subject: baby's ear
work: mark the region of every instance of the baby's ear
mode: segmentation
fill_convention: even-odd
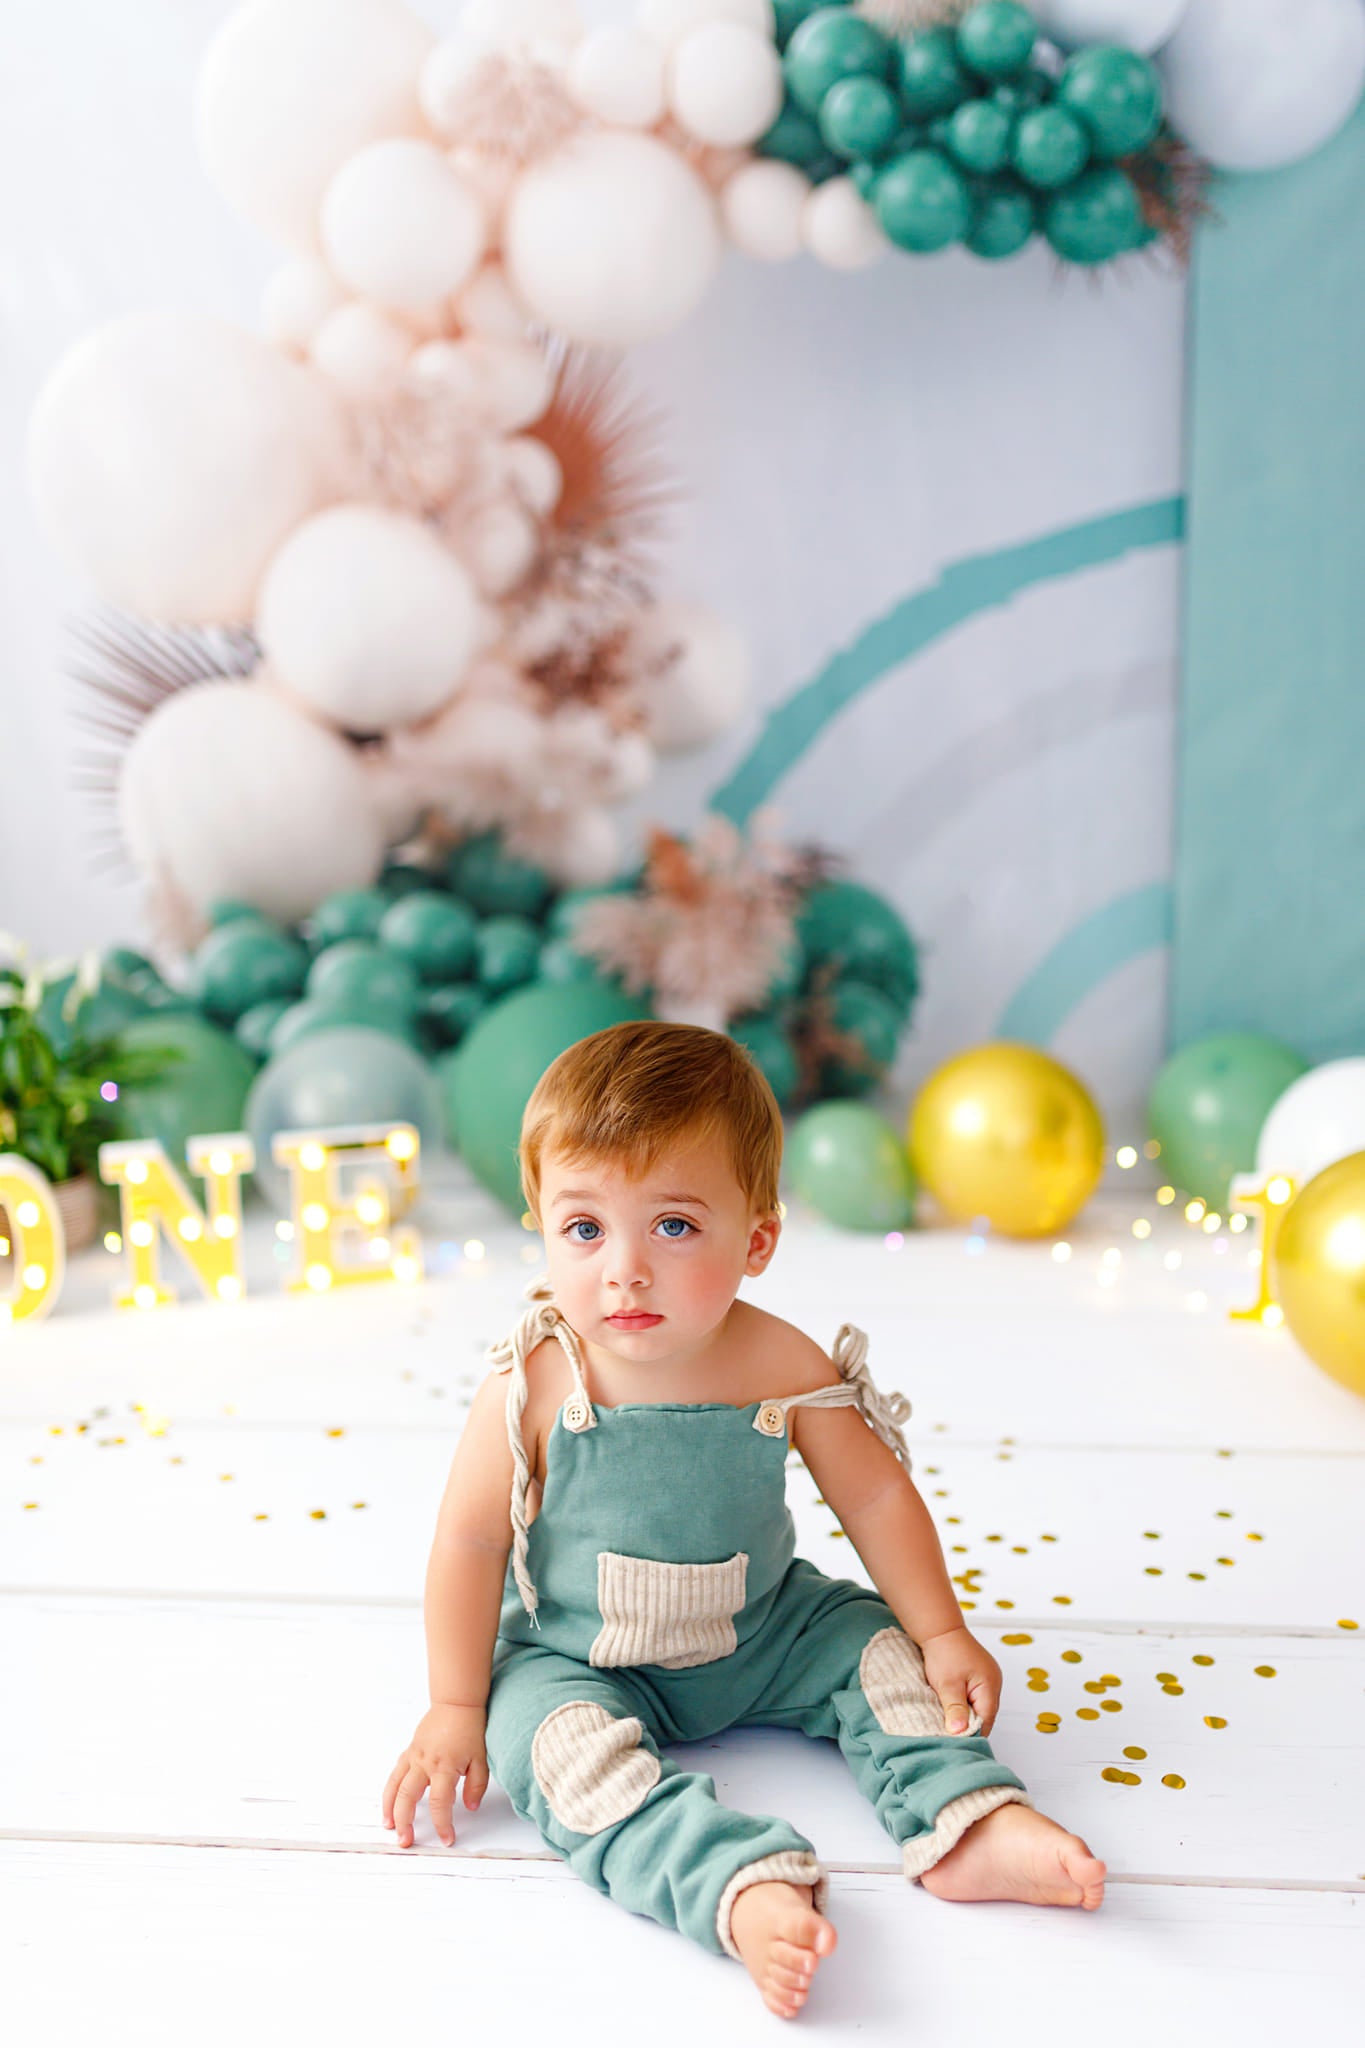
[[[746,1272],[751,1275],[759,1274],[770,1261],[776,1248],[782,1225],[781,1218],[777,1213],[772,1213],[758,1219],[751,1228],[748,1259],[746,1263]]]

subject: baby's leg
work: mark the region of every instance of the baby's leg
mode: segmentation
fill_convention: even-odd
[[[713,1778],[685,1771],[659,1752],[646,1701],[625,1672],[595,1669],[557,1653],[519,1647],[495,1671],[490,1693],[487,1735],[490,1768],[518,1812],[595,1888],[633,1910],[680,1931],[708,1950],[745,1962],[774,2012],[795,2009],[792,1996],[806,1978],[805,1952],[815,1960],[832,1949],[836,1937],[822,1914],[830,1883],[809,1841],[782,1819],[746,1815],[717,1802]]]

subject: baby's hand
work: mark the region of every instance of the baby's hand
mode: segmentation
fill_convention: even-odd
[[[412,1741],[396,1763],[383,1792],[384,1825],[396,1828],[399,1847],[412,1846],[414,1814],[424,1791],[430,1786],[429,1809],[439,1838],[449,1847],[455,1842],[452,1809],[457,1781],[464,1776],[464,1802],[469,1811],[478,1808],[490,1780],[485,1747],[486,1709],[479,1707],[435,1705],[422,1717]]]
[[[998,1663],[964,1626],[927,1639],[921,1646],[926,1677],[943,1704],[948,1733],[964,1733],[969,1724],[969,1706],[980,1716],[982,1734],[988,1736],[997,1714],[1003,1678]]]

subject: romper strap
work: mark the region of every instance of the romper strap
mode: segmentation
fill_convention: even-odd
[[[884,1394],[874,1384],[867,1366],[868,1337],[864,1331],[848,1322],[840,1326],[831,1355],[841,1380],[803,1394],[778,1398],[761,1404],[753,1426],[766,1435],[786,1429],[786,1411],[801,1406],[822,1408],[855,1405],[876,1435],[896,1454],[908,1473],[912,1469],[909,1448],[898,1425],[910,1419],[911,1401],[900,1391]]]
[[[512,1332],[489,1347],[485,1357],[497,1372],[511,1371],[506,1407],[507,1427],[515,1468],[511,1507],[514,1572],[525,1610],[538,1628],[538,1595],[527,1565],[528,1527],[524,1508],[530,1481],[530,1466],[521,1425],[528,1394],[526,1358],[546,1336],[554,1334],[569,1359],[576,1390],[561,1409],[566,1425],[576,1431],[596,1427],[596,1417],[587,1393],[582,1360],[576,1336],[552,1300],[548,1278],[543,1275],[525,1288],[524,1295],[533,1305],[525,1311]]]

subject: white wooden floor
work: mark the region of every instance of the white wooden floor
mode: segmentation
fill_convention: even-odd
[[[796,2023],[768,2015],[741,1968],[601,1899],[568,1874],[495,1789],[444,1850],[421,1809],[414,1849],[398,1850],[380,1818],[382,1784],[426,1703],[420,1592],[436,1505],[484,1345],[513,1322],[540,1250],[451,1165],[423,1204],[429,1277],[422,1285],[298,1300],[285,1294],[271,1216],[248,1227],[249,1298],[233,1310],[204,1304],[172,1255],[183,1307],[129,1316],[107,1307],[115,1262],[101,1250],[74,1260],[58,1313],[0,1347],[0,2022],[24,2045],[368,2042],[389,2035],[490,2040],[508,2016],[521,2038],[614,2045],[647,2029],[652,2048],[774,2039],[784,2025],[821,2040],[973,2048],[997,2028],[1020,2044],[1096,2031],[1109,2048],[1227,2037],[1278,2044],[1288,2028],[1356,2033],[1365,1956],[1365,1641],[1365,1611],[1365,1406],[1303,1361],[1285,1335],[1226,1321],[1226,1306],[1253,1296],[1252,1235],[1210,1237],[1128,1185],[1096,1198],[1063,1263],[1048,1250],[934,1230],[891,1243],[840,1233],[793,1209],[772,1272],[745,1291],[829,1344],[845,1318],[867,1327],[877,1382],[909,1393],[916,1479],[935,1512],[965,1610],[1007,1674],[993,1748],[1021,1774],[1040,1808],[1084,1836],[1111,1872],[1100,1912],[943,1902],[910,1885],[833,1746],[761,1729],[674,1752],[714,1775],[722,1799],[793,1819],[827,1859],[840,1946]],[[802,1550],[826,1571],[867,1577],[796,1460],[788,1479]]]

